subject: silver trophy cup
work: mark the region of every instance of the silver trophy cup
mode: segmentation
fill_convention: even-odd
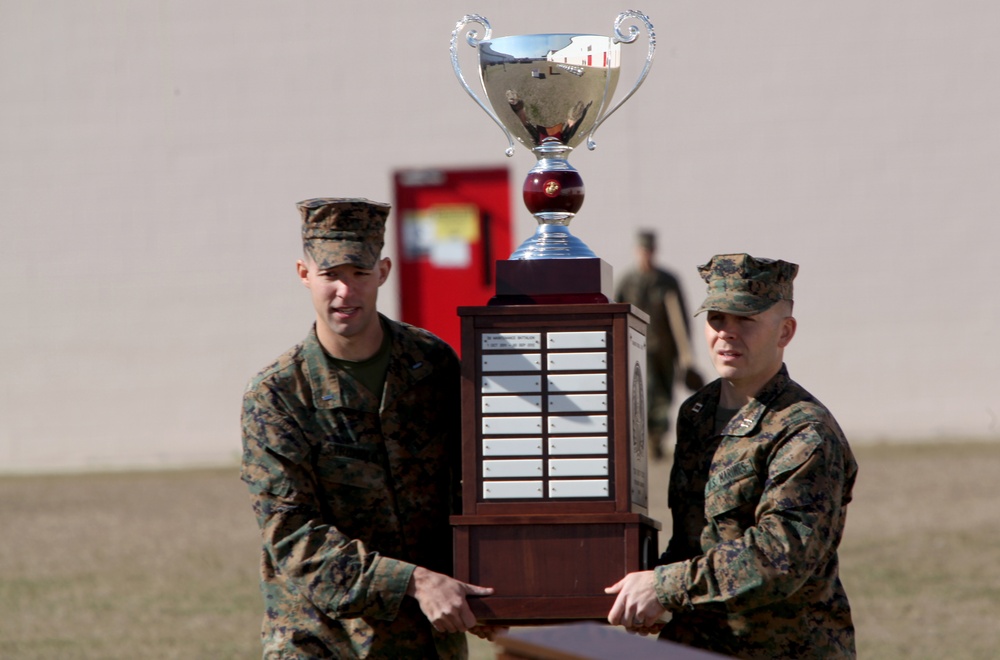
[[[451,38],[451,59],[456,76],[469,95],[502,128],[508,139],[507,157],[514,154],[514,138],[533,152],[538,161],[525,180],[523,191],[525,205],[539,223],[535,234],[519,246],[509,259],[595,258],[594,252],[569,232],[569,223],[581,207],[585,196],[582,178],[567,160],[572,150],[586,138],[588,149],[595,149],[593,136],[597,128],[637,90],[649,72],[655,48],[655,34],[648,18],[638,11],[624,11],[616,18],[613,37],[583,34],[540,34],[511,36],[492,39],[492,28],[485,17],[468,14],[458,22]],[[620,44],[634,42],[641,31],[634,23],[624,35],[621,28],[627,21],[643,23],[647,31],[649,45],[644,67],[629,92],[616,103],[611,105],[620,74]],[[477,24],[485,30],[481,41],[473,28],[466,35],[467,43],[478,50],[479,74],[488,105],[468,86],[458,61],[457,42],[461,31],[469,24]]]

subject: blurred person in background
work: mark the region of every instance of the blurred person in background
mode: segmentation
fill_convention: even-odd
[[[605,591],[618,595],[608,618],[611,623],[642,634],[659,632],[660,638],[734,657],[760,659],[855,658],[854,626],[848,600],[839,576],[838,550],[857,473],[855,457],[834,417],[822,404],[789,377],[782,353],[796,333],[792,284],[799,266],[780,260],[757,259],[745,254],[718,255],[698,270],[708,285],[708,295],[696,314],[706,312],[704,332],[712,361],[720,377],[704,387],[682,404],[678,419],[678,437],[667,497],[672,519],[672,537],[655,570],[631,573]]]
[[[265,609],[262,631],[263,658],[467,658],[466,630],[491,639],[494,629],[477,625],[466,597],[492,594],[492,589],[466,584],[449,577],[452,567],[452,537],[448,518],[460,502],[460,366],[452,348],[431,333],[390,319],[376,312],[377,291],[389,275],[391,260],[380,257],[389,205],[362,199],[310,199],[300,203],[304,256],[296,265],[299,277],[311,295],[317,321],[305,339],[252,378],[244,394],[242,420],[243,451],[242,472],[262,534],[261,587]]]
[[[670,431],[674,384],[677,374],[682,375],[685,385],[692,391],[703,386],[703,379],[694,367],[693,349],[690,340],[685,303],[676,276],[655,264],[656,237],[653,232],[644,230],[637,233],[635,266],[624,275],[618,286],[615,296],[616,301],[633,304],[650,316],[647,332],[647,427],[650,450],[654,459],[662,459],[665,453],[666,434]]]

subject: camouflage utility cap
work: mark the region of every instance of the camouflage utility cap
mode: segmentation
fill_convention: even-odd
[[[302,215],[302,236],[304,249],[322,270],[345,264],[351,264],[364,269],[373,269],[378,261],[384,242],[384,227],[391,205],[362,198],[318,198],[301,201],[297,205]]]
[[[781,300],[793,300],[793,283],[799,265],[781,260],[755,258],[747,254],[724,254],[714,256],[709,263],[698,267],[701,277],[708,283],[707,296],[695,315],[710,310],[744,316],[751,316],[765,311]]]
[[[636,238],[636,245],[650,251],[655,250],[656,246],[656,236],[654,232],[646,230],[642,230],[637,233]]]

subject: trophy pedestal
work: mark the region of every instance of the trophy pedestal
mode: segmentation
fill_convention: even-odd
[[[615,599],[602,591],[630,572],[652,568],[657,556],[659,523],[648,518],[645,382],[646,314],[628,303],[503,305],[458,308],[462,323],[462,515],[453,516],[456,579],[495,588],[494,596],[469,599],[478,620],[510,625],[605,619]],[[566,259],[521,263],[559,269],[577,260]]]
[[[502,260],[496,262],[496,296],[489,301],[489,306],[529,304],[608,303],[613,300],[613,278],[611,265],[599,258],[572,258],[568,259],[546,259]]]
[[[604,594],[604,588],[616,583],[627,573],[652,567],[656,561],[659,524],[643,515],[627,513],[539,515],[455,516],[451,521],[455,529],[456,577],[469,583],[494,586],[495,595],[467,600],[477,620],[513,625],[550,624],[563,621],[606,620],[616,596]]]

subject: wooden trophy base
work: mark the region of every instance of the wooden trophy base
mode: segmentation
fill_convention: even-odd
[[[454,516],[450,519],[454,529],[456,578],[473,584],[495,587],[493,596],[468,599],[478,620],[501,625],[546,625],[564,621],[605,620],[616,598],[603,592],[630,572],[651,568],[656,561],[659,523],[640,514],[627,513],[610,514]]]
[[[613,298],[612,266],[598,258],[562,259],[508,260],[496,262],[496,296],[490,300],[489,305],[558,304],[582,304],[609,303]]]
[[[462,475],[462,515],[452,517],[456,578],[495,589],[494,595],[469,600],[478,620],[502,625],[541,625],[567,621],[606,620],[615,598],[603,592],[630,572],[652,568],[657,556],[659,523],[648,517],[648,502],[645,385],[646,314],[628,304],[544,304],[532,303],[458,308],[462,323]],[[597,258],[498,262],[498,297],[506,301],[518,291],[527,296],[548,296],[551,278],[577,277],[573,285],[555,285],[566,295],[604,295],[606,264]]]

